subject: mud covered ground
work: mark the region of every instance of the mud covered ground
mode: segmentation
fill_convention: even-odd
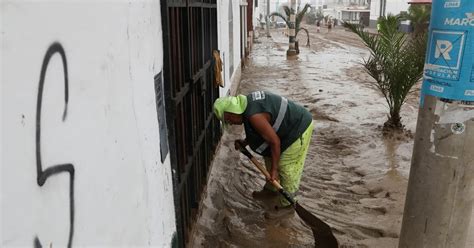
[[[297,60],[286,60],[288,39],[281,30],[273,30],[271,39],[262,34],[256,43],[242,72],[242,79],[238,93],[245,94],[255,90],[267,90],[282,95],[303,105],[313,114],[315,127],[302,178],[299,195],[299,203],[328,223],[332,227],[341,247],[397,247],[404,204],[418,108],[418,93],[411,94],[402,111],[402,119],[407,131],[383,137],[381,127],[387,116],[387,108],[383,98],[371,83],[372,79],[366,74],[361,63],[369,54],[357,37],[341,28],[334,29],[329,33],[323,28],[321,33],[315,33],[315,26],[310,26],[311,36],[311,47],[306,47],[306,37],[299,36],[301,52]],[[248,159],[233,149],[233,140],[244,137],[243,127],[233,126],[223,137],[214,161],[202,210],[196,224],[191,247],[314,247],[314,240],[310,229],[304,225],[296,214],[277,220],[266,220],[263,214],[272,207],[270,203],[253,199],[251,193],[255,190],[260,190],[265,181]],[[467,247],[474,247],[472,237]]]

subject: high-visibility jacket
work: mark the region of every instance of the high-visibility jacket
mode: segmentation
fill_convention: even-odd
[[[255,114],[267,112],[271,117],[270,123],[280,139],[280,152],[282,153],[301,136],[312,122],[312,116],[306,108],[296,103],[278,95],[265,91],[256,91],[247,95],[247,106],[245,111],[243,114],[243,121],[246,134],[246,140],[252,150],[261,155],[266,156],[271,156],[271,151],[270,147],[265,141],[261,135],[254,129],[248,120],[249,117]]]

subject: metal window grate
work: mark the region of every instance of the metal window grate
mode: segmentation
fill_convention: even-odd
[[[217,49],[217,11],[216,0],[167,0],[162,2],[161,8],[163,31],[164,57],[164,86],[167,123],[168,127],[170,158],[173,171],[173,178],[177,225],[177,240],[179,247],[184,247],[189,238],[189,234],[196,216],[203,189],[206,183],[210,164],[221,135],[218,120],[213,117],[212,104],[219,95],[219,89],[213,86],[212,59],[212,51]]]

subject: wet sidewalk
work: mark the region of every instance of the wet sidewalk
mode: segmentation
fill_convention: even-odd
[[[300,186],[299,203],[325,221],[332,227],[341,247],[397,247],[406,190],[413,140],[410,131],[386,138],[382,136],[381,127],[387,115],[384,99],[370,83],[370,79],[360,63],[369,53],[357,42],[358,38],[342,29],[336,29],[328,33],[311,33],[311,47],[305,47],[306,37],[299,36],[301,52],[297,60],[286,60],[288,38],[279,30],[273,30],[271,38],[259,37],[242,72],[242,79],[238,93],[245,94],[255,90],[267,90],[282,95],[303,105],[312,113],[315,127]],[[191,247],[315,247],[312,232],[296,215],[274,220],[264,219],[264,213],[271,207],[268,203],[252,199],[252,191],[261,189],[265,181],[248,159],[233,149],[233,140],[244,137],[243,127],[232,127],[223,137],[214,161],[201,213],[197,222]],[[417,95],[412,95],[402,110],[402,120],[408,130],[414,131],[418,106]]]

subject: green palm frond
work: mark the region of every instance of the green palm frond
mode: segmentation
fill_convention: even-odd
[[[289,18],[286,17],[288,16],[285,16],[282,14],[278,12],[274,12],[269,15],[270,17],[275,16],[280,18],[285,21],[286,24],[289,28]]]
[[[295,21],[295,36],[297,36],[300,30],[305,30],[305,31],[307,35],[307,46],[311,45],[310,44],[309,37],[309,33],[307,29],[303,28],[300,27],[300,24],[304,18],[306,12],[310,9],[311,5],[306,3],[302,10],[297,13],[296,12]],[[290,15],[295,12],[294,9],[289,8],[288,6],[284,5],[282,7],[284,14],[279,12],[273,12],[269,15],[270,17],[275,16],[280,18],[285,21],[286,25],[291,28],[290,21]]]
[[[284,12],[284,14],[283,14],[279,12],[274,12],[269,15],[272,16],[276,16],[281,18],[284,20],[288,27],[290,27],[290,15],[295,12],[295,10],[288,7],[289,6],[284,5],[282,8]],[[310,9],[311,5],[306,3],[302,10],[297,13],[296,12],[295,20],[295,24],[296,34],[299,30],[300,24],[302,21],[307,11]]]
[[[296,28],[299,28],[299,25],[302,21],[306,13],[311,6],[309,5],[311,4],[305,4],[305,5],[301,11],[296,14],[295,22],[296,24]]]
[[[288,20],[291,13],[291,9],[287,6],[283,5],[285,6],[282,6],[283,10],[284,10],[285,14],[288,18]]]
[[[307,42],[306,46],[310,47],[310,46],[309,31],[305,28],[300,28],[300,30],[304,30],[307,36]]]
[[[398,31],[398,25],[401,17],[388,15],[390,16],[379,18],[380,29],[377,35],[365,32],[362,27],[344,22],[344,26],[359,36],[369,50],[371,54],[369,58],[362,63],[370,76],[375,80],[375,84],[386,100],[390,114],[386,126],[398,128],[402,128],[400,114],[401,108],[412,88],[423,76],[423,70],[426,46],[426,41],[427,35],[421,36],[415,39],[411,38],[404,33]]]

